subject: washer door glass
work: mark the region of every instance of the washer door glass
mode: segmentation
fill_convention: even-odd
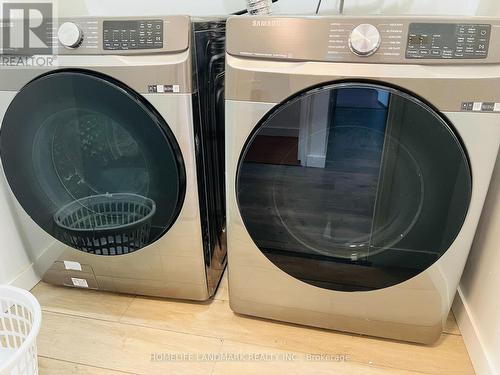
[[[245,146],[239,165],[236,184],[238,204],[243,221],[252,239],[267,258],[286,273],[309,284],[328,289],[343,291],[364,291],[388,287],[410,279],[428,268],[446,252],[460,231],[467,213],[471,197],[471,174],[467,157],[455,133],[443,118],[426,104],[412,96],[394,89],[371,84],[349,83],[332,85],[303,93],[272,110],[257,127]]]
[[[2,164],[11,189],[23,208],[41,228],[64,243],[84,252],[100,255],[119,255],[134,252],[160,238],[170,227],[178,216],[185,195],[185,171],[179,147],[167,124],[149,103],[136,93],[110,78],[83,71],[60,71],[38,78],[24,87],[13,100],[4,117],[0,137]]]

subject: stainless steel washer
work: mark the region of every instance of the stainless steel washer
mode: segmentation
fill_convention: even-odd
[[[2,121],[0,144],[2,167],[12,194],[13,214],[39,276],[52,284],[155,296],[205,300],[213,295],[225,266],[224,217],[215,222],[212,218],[224,186],[223,174],[217,159],[207,160],[200,150],[213,148],[215,128],[207,131],[202,114],[209,118],[222,107],[220,101],[211,107],[203,106],[199,100],[209,94],[198,91],[198,75],[204,71],[197,68],[196,44],[190,19],[185,16],[104,18],[58,18],[55,23],[57,67],[0,69],[0,117]],[[217,176],[206,171],[218,171]],[[210,31],[217,32],[217,24]]]

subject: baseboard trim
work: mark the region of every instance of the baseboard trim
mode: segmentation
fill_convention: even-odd
[[[488,352],[485,347],[476,323],[470,309],[467,304],[467,303],[459,286],[453,305],[453,311],[465,343],[468,352],[474,368],[477,375],[500,375],[494,368],[488,356]]]
[[[324,168],[326,163],[326,155],[320,155],[309,154],[306,158],[306,166],[309,167],[320,168]]]
[[[38,284],[41,279],[35,272],[33,264],[30,264],[26,269],[8,283],[9,285],[21,288],[29,291],[36,285]]]

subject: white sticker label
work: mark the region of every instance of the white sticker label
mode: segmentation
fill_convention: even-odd
[[[482,107],[482,102],[474,102],[473,107],[473,111],[481,111]]]
[[[173,85],[172,87],[173,93],[179,93],[180,91],[180,85]]]
[[[84,288],[89,288],[87,280],[78,278],[71,278],[72,282],[74,286]]]
[[[494,106],[494,111],[496,112],[500,112],[500,103],[495,103]]]
[[[165,92],[164,85],[157,85],[157,92],[159,93],[163,93]]]
[[[64,261],[64,265],[66,270],[73,270],[82,271],[82,267],[80,263],[72,261]]]

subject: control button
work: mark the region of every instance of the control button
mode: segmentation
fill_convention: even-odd
[[[474,102],[463,102],[461,108],[462,110],[467,111],[471,111],[473,110]]]
[[[371,55],[377,51],[380,45],[381,39],[380,34],[377,28],[370,24],[360,24],[351,32],[349,40],[349,45],[353,53],[359,56],[367,56]]]
[[[420,55],[425,56],[429,55],[430,51],[426,49],[421,50],[419,51]]]
[[[482,107],[482,102],[475,102],[474,101],[472,110],[475,111],[481,111]]]
[[[76,48],[82,43],[84,35],[82,31],[79,26],[72,22],[65,22],[59,27],[58,32],[58,40],[64,47],[69,48]]]
[[[451,50],[443,50],[442,53],[442,57],[445,58],[451,58],[453,55],[453,51]]]
[[[431,54],[434,56],[441,56],[441,51],[439,50],[431,50]]]
[[[481,110],[484,111],[489,112],[493,112],[495,107],[495,103],[491,102],[483,102],[482,105]]]

